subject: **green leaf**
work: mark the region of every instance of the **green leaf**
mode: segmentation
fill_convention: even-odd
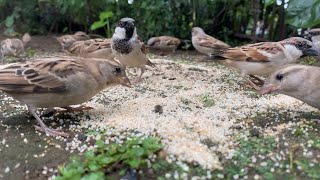
[[[92,173],[88,174],[90,175],[85,175],[85,176],[80,179],[82,180],[100,180],[105,179],[105,176],[103,172],[94,172]]]
[[[130,151],[134,154],[131,155],[136,156],[142,156],[144,154],[145,150],[143,148],[140,147],[136,148],[135,148]]]
[[[265,0],[265,7],[267,7],[277,2],[275,1],[277,0]]]
[[[90,159],[94,158],[95,156],[93,151],[89,151],[85,153],[85,158]]]
[[[112,157],[104,157],[100,159],[99,162],[100,163],[105,165],[115,162],[116,159]]]
[[[97,21],[93,23],[90,27],[91,30],[95,30],[105,26],[107,23],[108,22]]]
[[[5,24],[7,28],[12,27],[14,23],[14,16],[12,15],[10,16],[8,16],[5,21]]]
[[[136,158],[129,160],[125,161],[129,166],[130,164],[130,167],[134,169],[138,169],[140,165],[142,162],[140,158]]]
[[[95,142],[95,146],[96,145],[100,148],[106,147],[105,146],[105,145],[104,141],[100,139],[101,140],[98,140]]]
[[[96,163],[98,162],[90,162],[88,166],[91,172],[92,171],[96,171],[100,169],[100,166]]]
[[[307,28],[315,26],[320,24],[320,0],[302,0],[304,1],[298,0],[290,0],[288,6],[286,10],[287,14],[287,23],[296,27],[301,28]]]
[[[100,17],[100,21],[103,21],[113,16],[113,13],[110,11],[106,11],[101,13],[100,12],[99,19]]]

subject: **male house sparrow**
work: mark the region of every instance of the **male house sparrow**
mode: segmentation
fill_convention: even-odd
[[[85,33],[81,31],[79,31],[77,32],[72,35],[64,35],[56,38],[59,43],[60,43],[62,50],[62,51],[66,51],[73,43],[77,41],[81,41],[90,39],[90,37]]]
[[[130,83],[122,66],[117,61],[102,59],[86,59],[79,57],[52,57],[48,58],[37,59],[34,61],[27,61],[23,63],[16,63],[5,65],[0,67],[0,90],[5,93],[11,96],[22,103],[27,105],[29,111],[36,119],[40,126],[35,129],[43,131],[47,134],[54,136],[58,135],[65,136],[69,136],[66,133],[56,130],[48,128],[39,117],[36,113],[37,108],[67,107],[65,106],[80,104],[87,101],[104,89],[113,85],[121,84],[128,87]]]
[[[1,47],[0,54],[1,52],[2,65],[4,62],[4,56],[10,56],[17,57],[24,51],[25,47],[29,44],[31,40],[31,36],[27,33],[25,33],[22,38],[22,40],[15,38],[10,39],[6,39],[1,42]]]
[[[201,53],[211,56],[211,54],[219,53],[221,51],[225,49],[230,47],[229,45],[223,42],[208,35],[199,27],[193,27],[192,30],[192,43],[195,49]]]
[[[76,54],[82,57],[87,58],[97,58],[114,59],[114,56],[112,52],[111,45],[111,39],[106,39],[98,38],[96,39],[92,39],[84,41],[79,41],[75,42],[69,47],[68,52],[73,53],[71,54]]]
[[[242,77],[245,77],[245,75],[249,75],[259,80],[258,78],[253,75],[269,75],[279,67],[287,64],[291,64],[296,62],[301,56],[317,56],[320,54],[316,49],[311,42],[303,38],[297,37],[292,37],[278,42],[264,42],[253,44],[251,44],[239,47],[229,48],[224,51],[219,55],[212,56],[213,59],[219,60],[223,60],[226,65],[239,70]]]
[[[273,93],[284,94],[298,99],[316,108],[320,109],[320,84],[318,83],[320,78],[320,68],[311,66],[301,65],[296,64],[294,65],[288,65],[276,71],[269,76],[260,90],[261,94]]]
[[[145,65],[153,66],[155,65],[151,62],[149,60],[146,56],[146,51],[145,47],[141,41],[140,41],[136,31],[136,28],[134,23],[135,21],[131,18],[122,18],[117,24],[115,30],[115,31],[112,37],[112,45],[111,43],[112,50],[115,55],[115,59],[119,61],[123,66],[136,67],[140,68],[141,72],[139,76],[138,81],[141,81],[141,78],[145,70]]]
[[[153,37],[148,40],[147,44],[150,48],[162,51],[162,52],[166,51],[175,52],[178,46],[181,42],[179,39],[171,36],[160,36],[158,37]]]

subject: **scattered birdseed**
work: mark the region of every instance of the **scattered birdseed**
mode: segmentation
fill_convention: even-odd
[[[176,64],[172,61],[152,59],[157,65],[157,70],[149,70],[145,73],[143,82],[130,89],[118,86],[105,91],[94,97],[86,106],[96,107],[78,118],[81,122],[73,129],[91,129],[98,132],[106,131],[107,136],[109,128],[114,128],[115,132],[135,131],[145,135],[156,135],[161,138],[161,142],[165,145],[164,150],[170,155],[174,155],[174,158],[165,158],[170,162],[177,160],[196,163],[207,169],[222,169],[217,153],[221,154],[230,160],[235,152],[234,148],[237,144],[233,137],[239,131],[233,126],[237,125],[245,127],[245,123],[238,120],[253,118],[262,113],[266,113],[271,109],[275,108],[284,112],[292,112],[292,116],[296,116],[298,106],[300,111],[311,112],[315,109],[293,98],[282,95],[265,95],[258,98],[253,98],[248,95],[248,91],[243,89],[241,77],[236,75],[235,71],[218,65],[209,67],[206,63],[182,64]],[[66,144],[71,153],[75,150],[82,152],[95,148],[95,146],[84,146],[77,136],[71,141]],[[198,97],[211,97],[215,102],[211,107],[203,107],[203,99]],[[274,126],[277,132],[294,125],[289,123],[285,125]],[[209,139],[216,146],[210,147],[205,143]],[[110,139],[105,142],[111,141],[121,143],[123,139]],[[205,71],[190,71],[189,68],[199,68]],[[276,134],[273,130],[267,128],[262,133],[268,132]],[[175,77],[174,82],[162,76]],[[90,136],[94,139],[100,139],[100,136]],[[160,103],[166,111],[159,107]],[[285,139],[284,135],[281,139]]]

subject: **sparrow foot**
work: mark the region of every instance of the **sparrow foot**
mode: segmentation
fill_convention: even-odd
[[[36,119],[40,126],[35,126],[35,129],[46,133],[47,135],[52,136],[60,136],[67,137],[70,135],[68,134],[58,130],[48,128],[44,123],[40,117],[36,114],[36,111],[35,113],[36,108],[28,106],[27,106],[29,111],[34,117]]]
[[[256,76],[252,75],[249,76],[257,81],[255,84],[255,85],[262,86],[264,84],[264,80],[263,80]]]
[[[250,80],[246,78],[244,79],[246,79],[246,83],[251,87],[255,89],[256,91],[260,92],[261,88],[261,87],[257,85],[257,84]]]
[[[52,136],[56,136],[69,137],[69,134],[62,131],[61,130],[51,129],[47,127],[36,126],[35,124],[35,129],[38,131],[45,132],[47,135]]]

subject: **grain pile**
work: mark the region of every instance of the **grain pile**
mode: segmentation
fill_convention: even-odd
[[[169,154],[168,161],[179,160],[196,163],[207,169],[218,169],[222,168],[218,158],[218,153],[226,157],[227,159],[232,157],[236,143],[234,138],[239,135],[239,129],[242,130],[241,136],[246,136],[246,125],[243,120],[253,118],[260,113],[266,113],[271,109],[276,109],[280,111],[290,111],[292,118],[296,117],[298,111],[315,111],[315,109],[299,101],[287,96],[281,95],[269,95],[261,97],[254,92],[244,88],[243,81],[235,71],[216,64],[201,63],[197,62],[188,64],[158,59],[152,59],[158,66],[154,69],[149,69],[144,76],[145,78],[143,83],[137,85],[130,89],[122,87],[115,87],[100,94],[86,104],[95,108],[91,110],[81,120],[80,125],[76,128],[88,128],[94,130],[99,130],[111,128],[111,127],[120,132],[127,131],[133,131],[148,135],[156,135],[161,138],[167,152]],[[134,71],[130,69],[131,78]]]

